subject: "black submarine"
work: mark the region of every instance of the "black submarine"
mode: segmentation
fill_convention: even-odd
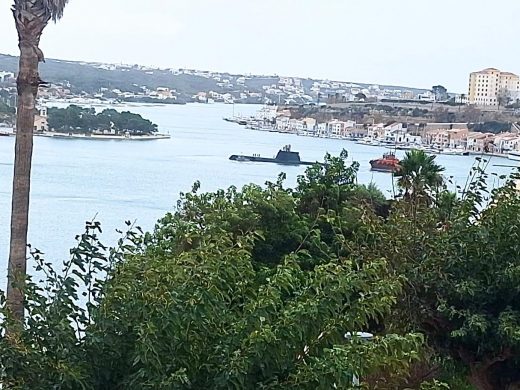
[[[309,165],[320,164],[317,162],[310,162],[302,161],[298,152],[291,151],[291,145],[286,145],[278,152],[275,158],[270,158],[262,157],[259,155],[248,156],[246,155],[232,155],[229,159],[234,161],[243,162],[256,162],[273,163],[285,165]]]

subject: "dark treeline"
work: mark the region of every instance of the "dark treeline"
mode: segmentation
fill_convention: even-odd
[[[127,111],[119,112],[113,109],[106,109],[97,114],[94,108],[86,108],[75,105],[71,105],[66,108],[50,108],[48,111],[48,117],[49,128],[55,131],[76,131],[87,132],[113,130],[117,133],[129,132],[133,134],[142,134],[153,133],[158,131],[157,125],[139,115]]]

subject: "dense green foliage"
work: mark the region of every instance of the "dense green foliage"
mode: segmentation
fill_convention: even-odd
[[[517,237],[520,233],[520,199],[515,180],[511,180],[503,187],[489,194],[485,185],[486,175],[475,166],[475,179],[466,191],[463,199],[457,200],[447,194],[438,198],[449,199],[442,206],[416,207],[410,201],[396,204],[388,221],[377,225],[379,243],[363,254],[372,257],[384,256],[400,274],[407,278],[407,287],[396,312],[408,319],[411,329],[419,329],[428,336],[431,344],[440,353],[450,356],[464,366],[474,386],[480,389],[504,389],[512,383],[520,383],[520,289],[520,261]]]
[[[341,388],[351,388],[354,374],[363,377],[389,368],[394,375],[404,375],[410,363],[418,359],[422,338],[414,333],[391,334],[383,331],[382,320],[388,315],[402,288],[402,278],[389,272],[384,258],[368,259],[350,257],[348,245],[357,240],[352,233],[361,218],[377,218],[364,204],[363,191],[371,192],[371,199],[382,196],[373,190],[355,191],[356,166],[346,167],[345,159],[327,156],[328,166],[313,166],[294,191],[283,188],[282,179],[263,188],[251,185],[240,191],[233,188],[212,194],[199,194],[195,191],[184,195],[177,212],[166,216],[152,234],[131,236],[131,243],[106,255],[96,236],[98,225],[90,225],[63,274],[56,275],[36,254],[40,269],[48,273],[46,288],[29,282],[27,328],[14,338],[0,339],[4,382],[15,388],[51,388],[59,384],[60,388],[176,388],[249,389],[266,388],[329,389],[335,384]],[[377,330],[377,336],[369,342],[345,335]],[[86,310],[73,303],[81,290],[88,296]]]
[[[325,164],[310,167],[294,189],[285,188],[283,174],[276,182],[199,194],[197,183],[190,193],[182,194],[176,210],[160,220],[153,232],[144,234],[131,228],[115,249],[107,249],[98,241],[99,224],[89,223],[63,273],[55,273],[36,250],[34,256],[43,283],[29,280],[27,291],[27,322],[24,328],[0,338],[0,359],[2,382],[12,389],[146,389],[308,389],[355,388],[354,374],[364,389],[505,389],[520,381],[520,260],[517,242],[520,231],[520,198],[513,181],[488,194],[484,174],[475,166],[471,183],[459,198],[438,185],[441,169],[431,159],[414,159],[413,173],[409,195],[389,203],[375,187],[356,185],[357,164],[346,165],[346,152],[338,157],[326,156]],[[350,336],[359,331],[375,334],[369,341]]]
[[[15,113],[15,109],[14,108],[9,106],[4,102],[0,100],[0,115],[6,114],[11,115]]]
[[[66,108],[49,108],[48,113],[48,123],[50,128],[56,131],[78,131],[85,132],[114,130],[117,134],[122,133],[129,132],[133,134],[143,134],[157,132],[157,126],[140,115],[125,111],[121,113],[113,109],[106,109],[97,114],[94,108],[86,108],[75,105],[71,105]]]
[[[2,99],[0,95],[0,123],[5,122],[11,122],[13,121],[16,110],[12,107],[8,106]]]

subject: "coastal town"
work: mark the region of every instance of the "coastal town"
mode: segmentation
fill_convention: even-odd
[[[48,59],[42,69],[42,76],[47,84],[39,93],[40,99],[57,100],[73,103],[104,103],[133,102],[171,104],[200,103],[259,104],[299,105],[356,101],[413,100],[428,103],[436,100],[435,93],[427,89],[327,80],[269,75],[234,74],[210,71],[151,67],[136,65],[80,62]],[[15,74],[18,60],[14,57],[0,54],[0,87],[2,99],[7,99],[7,94],[13,94],[15,90]],[[461,99],[458,94],[443,95],[441,90],[436,98],[445,99]]]
[[[328,105],[387,102],[427,106],[428,104],[494,106],[505,107],[518,102],[518,76],[491,68],[471,74],[469,90],[462,93],[449,92],[443,85],[436,85],[430,89],[304,78],[269,75],[248,75],[186,69],[166,69],[136,65],[77,62],[49,59],[41,71],[46,84],[39,90],[39,98],[43,101],[59,101],[75,104],[110,104],[126,102],[172,104],[198,103],[257,104],[275,104],[281,106]],[[17,58],[0,54],[0,100],[11,106],[15,104]]]
[[[306,79],[273,75],[235,75],[224,73],[184,69],[163,69],[144,67],[136,65],[120,65],[88,63],[68,63],[67,68],[72,68],[73,75],[64,74],[57,78],[51,78],[48,85],[39,92],[40,99],[76,103],[107,103],[130,102],[173,104],[197,103],[258,104],[300,105],[357,101],[412,100],[423,102],[435,102],[435,94],[428,90],[412,88],[363,84],[325,80]],[[15,92],[15,73],[2,68],[2,59],[0,54],[0,96],[4,99]],[[76,80],[77,73],[92,74],[93,81]],[[108,83],[104,83],[98,80],[106,78],[107,74],[115,80]],[[450,99],[461,98],[457,95],[452,95]],[[127,79],[134,79],[135,83],[128,83]],[[59,62],[56,67],[63,66],[64,62]],[[448,98],[447,94],[439,98]]]
[[[520,132],[519,117],[520,78],[512,73],[489,68],[469,74],[468,93],[454,94],[441,85],[434,86],[429,90],[390,87],[323,80],[313,80],[290,77],[233,75],[184,69],[168,70],[171,75],[211,80],[216,90],[196,91],[185,102],[234,104],[244,102],[263,103],[263,108],[253,117],[232,116],[224,119],[244,125],[253,130],[287,133],[303,136],[351,140],[367,145],[392,147],[398,149],[423,149],[429,152],[459,155],[487,153],[520,159]],[[173,86],[140,86],[138,91],[127,91],[102,87],[95,92],[78,91],[69,81],[64,80],[60,83],[51,83],[40,90],[40,108],[35,121],[35,130],[41,134],[54,130],[48,126],[46,103],[50,101],[81,105],[112,104],[127,102],[168,103],[180,103],[182,93]],[[0,117],[0,127],[10,127],[8,109],[13,113],[16,101],[16,76],[14,72],[0,70],[0,116],[2,106],[5,112]],[[160,70],[154,68],[120,65],[81,63],[75,66],[88,67],[98,71],[128,73],[139,71],[150,76]]]
[[[377,116],[384,118],[382,107],[369,102],[370,90],[355,91],[361,101],[356,105],[366,108],[367,117],[360,121],[350,119],[342,120],[336,118],[341,112],[341,108],[349,107],[348,100],[352,98],[352,93],[342,95],[332,103],[322,105],[305,117],[300,110],[289,107],[266,106],[251,118],[237,117],[224,119],[244,125],[249,129],[255,130],[295,134],[303,136],[349,140],[371,146],[385,146],[398,149],[421,149],[431,153],[458,155],[479,154],[499,155],[520,161],[520,125],[515,119],[518,115],[518,99],[520,95],[520,78],[513,73],[500,71],[494,67],[470,74],[468,95],[458,95],[456,104],[444,109],[438,106],[433,111],[433,120],[438,112],[448,118],[456,118],[469,110],[484,122],[479,125],[473,122],[451,121],[428,121],[429,118],[414,119],[417,101],[429,100],[433,106],[447,98],[445,89],[441,86],[433,87],[431,92],[418,96],[416,101],[400,101],[397,105],[401,111],[409,111],[405,121],[396,120],[387,116],[386,121],[375,121]],[[329,120],[319,120],[326,117],[333,118]],[[485,131],[487,127],[494,131]],[[506,117],[508,121],[501,122]]]
[[[422,149],[432,153],[459,155],[476,154],[488,154],[503,155],[512,159],[520,160],[520,125],[512,123],[509,131],[504,131],[497,134],[487,132],[471,131],[469,123],[445,123],[441,122],[413,123],[399,122],[364,124],[350,120],[344,121],[334,119],[327,122],[320,122],[312,117],[297,119],[291,118],[291,110],[266,106],[254,116],[249,118],[238,117],[224,119],[244,125],[249,129],[255,130],[294,134],[301,136],[340,139],[352,141],[371,146],[385,146],[398,149]]]
[[[215,390],[520,390],[520,56],[513,45],[520,32],[518,1],[300,1],[9,0],[0,14],[0,195],[0,314],[0,390],[104,389]]]
[[[430,103],[438,101],[450,101],[454,103],[463,103],[467,101],[465,95],[451,94],[442,86],[433,91],[424,89],[324,80],[305,79],[293,77],[282,77],[275,75],[233,75],[225,73],[184,69],[161,69],[130,65],[72,63],[68,65],[79,72],[86,69],[98,77],[108,74],[115,78],[114,82],[104,84],[98,80],[90,85],[77,85],[84,80],[73,80],[61,79],[53,79],[38,93],[41,100],[57,100],[73,103],[104,103],[133,102],[171,104],[199,103],[254,104],[300,105],[315,104],[331,104],[351,102],[402,101],[414,101],[422,103]],[[15,72],[2,69],[0,56],[0,90],[2,99],[6,99],[15,92]],[[126,84],[123,80],[133,74],[139,83]],[[165,83],[157,86],[158,81],[149,79],[155,76]],[[193,88],[192,85],[198,85],[200,89]],[[189,82],[190,86],[185,85],[185,81]]]

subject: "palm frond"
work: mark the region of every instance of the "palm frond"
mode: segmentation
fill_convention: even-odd
[[[64,9],[66,5],[68,2],[68,0],[42,0],[44,6],[48,11],[53,21],[57,21],[59,19],[63,16]]]
[[[51,19],[56,22],[58,20],[63,16],[64,9],[69,0],[14,0],[13,12],[20,12],[24,14],[30,14],[37,17],[49,21],[47,20]]]
[[[435,162],[436,157],[427,154],[421,150],[410,150],[400,162],[400,169],[394,174],[398,179],[397,184],[407,193],[419,193],[423,192],[428,188],[436,188],[442,185],[444,181],[442,174],[444,168]]]
[[[51,19],[55,22],[63,16],[63,12],[68,0],[14,0],[14,4],[11,8],[15,21],[20,43],[26,47],[30,46],[37,56],[40,63],[45,61],[43,53],[39,47],[40,38],[46,26]]]

